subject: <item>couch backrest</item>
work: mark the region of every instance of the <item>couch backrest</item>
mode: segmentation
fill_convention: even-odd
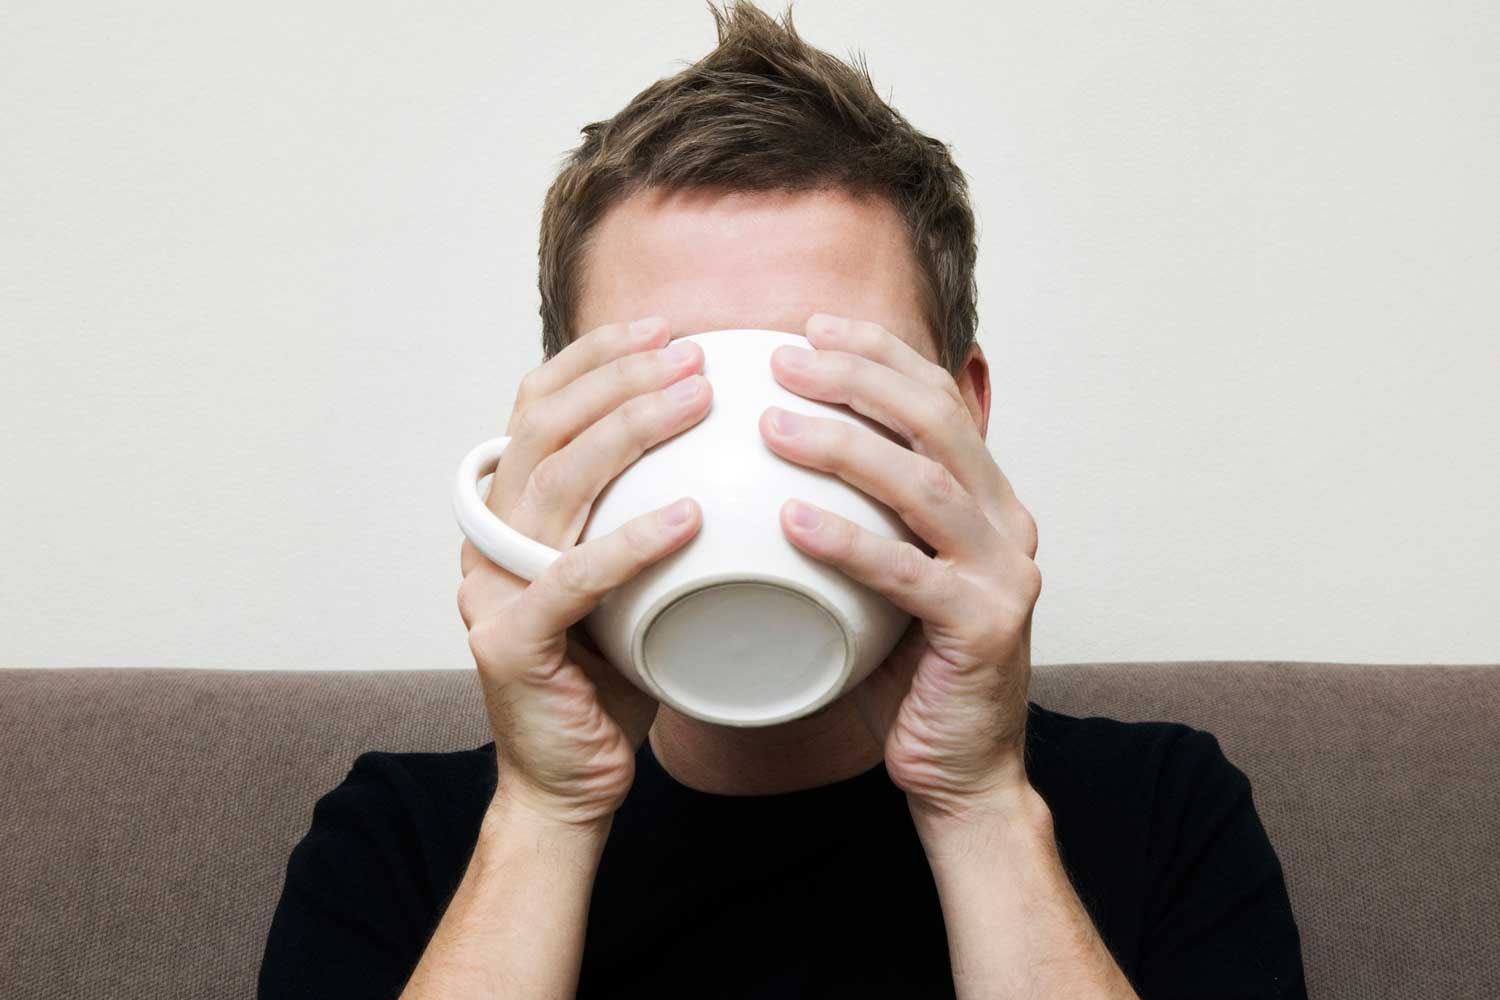
[[[479,746],[491,738],[472,671],[234,671],[159,669],[0,670],[0,997],[253,997],[257,968],[291,848],[306,831],[315,799],[337,784],[363,750],[452,750]],[[1032,699],[1066,714],[1180,721],[1215,733],[1227,756],[1249,775],[1258,809],[1282,860],[1302,936],[1311,996],[1323,998],[1490,997],[1500,990],[1500,667],[1181,662],[1036,667]]]

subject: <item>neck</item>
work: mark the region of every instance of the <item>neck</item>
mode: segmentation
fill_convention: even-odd
[[[772,726],[748,728],[708,724],[661,704],[648,735],[652,751],[667,773],[680,783],[700,791],[730,795],[766,795],[817,787],[852,777],[875,767],[883,758],[883,748],[872,737],[846,698],[840,698],[816,714]]]

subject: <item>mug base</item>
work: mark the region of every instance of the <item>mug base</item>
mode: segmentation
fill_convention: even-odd
[[[828,608],[799,589],[764,581],[744,580],[711,584],[680,595],[648,621],[639,645],[641,670],[670,705],[703,721],[742,726],[769,725],[809,713],[840,685],[848,670],[849,644],[843,627]]]

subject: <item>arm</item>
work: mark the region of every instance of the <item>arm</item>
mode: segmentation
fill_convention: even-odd
[[[495,737],[497,786],[484,815],[468,867],[402,995],[409,998],[468,996],[571,997],[579,978],[592,884],[614,814],[633,784],[635,758],[658,708],[655,699],[626,680],[576,626],[611,592],[687,542],[697,531],[701,512],[691,498],[639,515],[600,538],[576,544],[591,504],[614,477],[649,448],[703,419],[710,401],[701,348],[690,342],[657,347],[671,340],[665,320],[650,317],[628,324],[605,324],[578,338],[522,380],[507,432],[510,441],[493,474],[485,505],[524,536],[562,550],[557,558],[529,582],[492,563],[468,540],[462,545],[459,602]]]
[[[569,998],[574,995],[580,968],[589,901],[599,861],[611,821],[577,826],[538,816],[497,794],[484,818],[466,872],[402,994],[402,1000],[444,997],[511,996],[533,998]]]
[[[805,325],[813,349],[801,364],[788,364],[794,348],[780,347],[771,360],[779,382],[801,395],[832,402],[854,401],[855,408],[909,439],[908,448],[864,428],[820,418],[762,418],[762,434],[780,456],[839,476],[894,509],[932,551],[881,536],[830,511],[802,520],[789,503],[783,514],[783,532],[801,549],[871,588],[912,614],[912,625],[888,658],[854,691],[854,702],[871,735],[884,745],[887,772],[905,792],[934,873],[945,918],[957,993],[964,997],[1134,997],[1133,990],[1103,945],[1061,867],[1046,806],[1027,780],[1023,763],[1032,613],[1041,590],[1036,525],[984,444],[989,406],[987,367],[977,350],[965,361],[957,383],[952,374],[876,323],[816,314]]]
[[[635,758],[658,708],[655,700],[623,678],[576,626],[610,592],[691,539],[702,512],[692,500],[640,515],[602,537],[575,544],[587,510],[604,486],[646,449],[702,419],[711,399],[696,344],[656,349],[671,338],[664,320],[652,318],[632,324],[607,324],[584,334],[523,379],[508,430],[511,442],[492,477],[486,504],[517,531],[565,551],[533,581],[522,580],[490,562],[467,540],[462,545],[458,601],[495,736],[496,780],[484,802],[464,875],[430,886],[427,844],[446,833],[433,828],[421,785],[393,769],[390,755],[366,753],[348,780],[315,809],[313,829],[293,853],[280,906],[270,932],[260,980],[262,997],[571,996],[577,987],[592,885],[614,813],[633,783]],[[665,387],[683,384],[694,392],[669,394]],[[544,458],[547,475],[534,476]]]
[[[1153,848],[1146,873],[1152,888],[1143,913],[1145,926],[1139,963],[1128,982],[1099,936],[1069,880],[1054,840],[1050,809],[1028,783],[1011,796],[997,795],[962,816],[932,811],[913,801],[913,817],[933,870],[948,931],[957,994],[961,997],[997,996],[1197,998],[1306,1000],[1300,941],[1278,857],[1257,814],[1248,778],[1225,756],[1213,734],[1178,725],[1162,765],[1153,810]]]
[[[1138,997],[1097,932],[1067,876],[1054,840],[1051,813],[1041,796],[1028,784],[960,823],[944,816],[924,816],[914,809],[917,828],[932,867],[949,936],[951,962],[957,997],[1080,997],[1132,999]]]
[[[892,653],[851,695],[871,735],[884,744],[886,768],[908,800],[937,882],[959,996],[1134,997],[1135,993],[1098,935],[1063,869],[1048,812],[1023,767],[1032,616],[1041,588],[1036,525],[984,444],[990,397],[986,363],[976,346],[955,376],[877,324],[815,313],[805,326],[812,349],[801,365],[786,364],[792,347],[780,347],[771,359],[778,382],[797,394],[854,407],[911,441],[909,450],[867,429],[821,418],[781,421],[769,410],[760,427],[768,445],[782,457],[837,475],[896,511],[932,552],[884,537],[828,511],[806,522],[784,507],[782,530],[799,549],[858,580],[913,615],[912,625]],[[1156,886],[1138,980],[1148,997],[1304,997],[1298,938],[1277,860],[1255,814],[1245,779],[1204,733],[1181,743],[1162,822],[1163,849],[1167,870],[1149,873]]]

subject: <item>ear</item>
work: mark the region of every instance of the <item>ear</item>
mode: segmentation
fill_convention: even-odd
[[[991,388],[988,365],[977,339],[971,346],[962,367],[954,377],[956,385],[980,432],[982,439],[986,438],[991,402]]]

